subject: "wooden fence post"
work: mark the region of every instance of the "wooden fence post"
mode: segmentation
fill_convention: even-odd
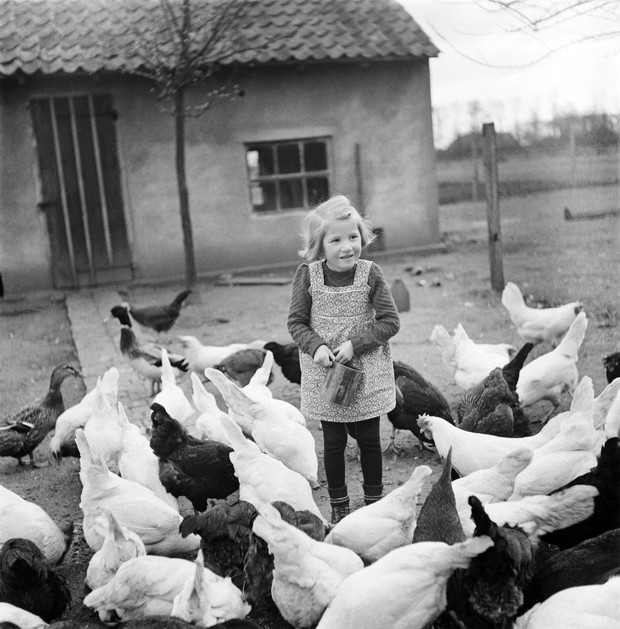
[[[496,135],[493,123],[484,123],[482,130],[484,145],[485,187],[486,191],[487,213],[491,282],[492,289],[498,292],[503,291],[504,285],[503,263],[499,206],[498,189],[498,179],[496,145]]]

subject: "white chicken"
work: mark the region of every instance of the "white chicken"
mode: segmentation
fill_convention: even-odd
[[[498,525],[520,526],[530,537],[535,538],[554,530],[564,528],[588,518],[594,510],[594,499],[598,493],[597,489],[590,485],[576,485],[550,495],[542,495],[528,496],[520,500],[487,503],[484,508],[489,518]],[[475,526],[471,518],[471,509],[459,510],[459,518],[466,536],[473,536]]]
[[[50,450],[55,460],[61,460],[67,449],[74,455],[73,448],[75,444],[74,439],[76,429],[84,426],[92,413],[97,399],[97,386],[100,386],[101,390],[112,406],[116,406],[118,391],[119,370],[115,367],[110,367],[97,381],[97,385],[87,392],[78,403],[68,408],[58,417],[53,434],[50,441]]]
[[[224,346],[217,346],[203,345],[196,337],[184,335],[179,337],[182,347],[181,352],[188,361],[190,369],[199,374],[203,374],[205,368],[212,367],[220,363],[227,357],[238,351],[255,347],[251,344],[241,343],[234,343]]]
[[[26,500],[14,492],[0,485],[0,547],[8,540],[14,538],[25,538],[35,543],[48,561],[53,565],[60,562],[71,544],[73,536],[73,522],[67,521],[62,524],[62,529],[55,523],[43,508],[36,504]]]
[[[227,417],[222,423],[234,450],[229,456],[240,484],[240,499],[249,502],[257,509],[263,504],[270,504],[276,501],[282,501],[287,503],[297,511],[307,510],[314,514],[327,526],[327,521],[320,511],[314,499],[312,490],[307,480],[298,473],[290,469],[281,462],[262,452],[256,443],[246,438],[237,424],[231,419]]]
[[[230,410],[230,415],[240,426],[244,432],[248,432],[262,451],[285,464],[290,469],[297,472],[307,479],[312,488],[318,488],[318,463],[314,438],[309,430],[300,424],[293,422],[285,415],[268,404],[268,400],[259,399],[253,400],[244,393],[238,386],[217,370],[208,368],[204,371],[208,379],[218,388]]]
[[[167,413],[184,425],[195,413],[194,409],[181,387],[177,385],[174,373],[168,357],[168,353],[166,349],[162,348],[161,353],[162,357],[161,378],[161,389],[153,399],[152,403],[157,403],[161,405],[166,409]]]
[[[564,589],[556,593],[518,618],[514,624],[513,629],[584,629],[588,628],[605,629],[618,629],[620,625],[620,577],[616,575],[603,584],[581,586]]]
[[[144,618],[148,616],[169,616],[172,610],[173,600],[181,591],[187,580],[193,578],[195,567],[193,562],[185,559],[145,555],[130,559],[122,564],[109,582],[89,593],[83,600],[83,604],[97,612],[101,621],[107,623]]]
[[[517,383],[516,392],[523,407],[531,406],[541,400],[547,400],[551,402],[553,407],[543,421],[557,409],[561,402],[560,396],[567,391],[571,396],[578,382],[578,371],[577,367],[578,353],[584,339],[588,322],[584,312],[580,312],[576,317],[567,332],[555,349],[536,358],[522,368]]]
[[[274,557],[273,580],[271,590],[272,598],[284,619],[296,628],[314,627],[320,619],[325,609],[334,597],[340,585],[345,578],[364,567],[362,559],[349,549],[314,540],[302,531],[284,521],[277,510],[270,505],[262,505],[252,527],[253,532],[267,542],[270,552]]]
[[[425,481],[432,473],[431,467],[423,465],[415,468],[407,482],[393,490],[378,501],[352,512],[337,523],[324,540],[328,543],[345,547],[355,552],[366,563],[372,563],[394,549],[411,543],[416,524],[416,515],[417,499]]]
[[[85,583],[92,590],[107,584],[123,563],[135,557],[146,555],[146,549],[139,536],[126,528],[119,525],[112,512],[105,510],[100,517],[100,525],[105,532],[103,543],[101,547],[91,558],[87,570]]]
[[[395,549],[371,565],[351,575],[345,579],[317,625],[317,629],[416,629],[424,629],[443,611],[447,603],[446,588],[449,577],[458,568],[467,568],[472,558],[482,553],[494,544],[488,536],[479,536],[451,546],[442,542],[420,542]]]
[[[104,509],[110,510],[121,525],[138,534],[146,547],[147,553],[171,556],[197,551],[200,545],[200,536],[190,535],[183,539],[178,531],[182,518],[178,512],[160,499],[149,489],[137,483],[112,474],[107,468],[102,458],[92,451],[82,429],[77,429],[76,440],[80,453],[80,478],[83,484],[80,506],[84,515],[83,524],[84,537],[89,547],[97,552],[103,544],[104,536],[96,519]]]
[[[251,610],[251,606],[246,602],[242,593],[231,581],[230,577],[222,578],[205,567],[203,553],[200,549],[195,562],[194,576],[186,581],[181,590],[174,598],[170,615],[176,617],[200,627],[208,627],[234,619],[244,619]]]
[[[195,423],[195,436],[203,440],[214,440],[232,447],[224,430],[221,426],[222,416],[228,417],[227,413],[220,409],[217,403],[215,396],[205,388],[197,374],[192,371],[191,378],[193,391],[192,398],[193,402],[199,413]]]
[[[39,629],[50,626],[38,616],[12,604],[4,602],[0,602],[0,626],[7,627],[16,627],[20,629]]]
[[[555,346],[559,338],[568,330],[578,314],[583,310],[580,302],[571,302],[558,307],[544,308],[531,308],[526,305],[521,291],[517,285],[508,281],[502,293],[502,303],[508,312],[520,338],[525,342],[538,343],[544,341],[549,342]]]

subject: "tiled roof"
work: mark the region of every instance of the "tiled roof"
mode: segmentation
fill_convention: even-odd
[[[236,53],[227,58],[227,64],[253,64],[346,60],[384,60],[437,56],[438,50],[414,20],[396,0],[246,0],[247,8],[237,33]],[[123,69],[135,70],[144,64],[144,47],[140,50],[139,41],[152,40],[161,22],[160,0],[0,0],[0,74],[9,75],[17,72],[34,73],[113,71]],[[203,4],[201,0],[192,0],[192,5]]]

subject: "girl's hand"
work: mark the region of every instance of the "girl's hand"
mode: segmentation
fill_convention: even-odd
[[[325,367],[330,367],[332,363],[335,359],[334,355],[327,345],[321,345],[316,351],[313,358],[314,362],[321,365]]]
[[[351,360],[354,355],[354,351],[352,343],[350,339],[339,346],[335,351],[335,360],[340,363],[345,363]]]

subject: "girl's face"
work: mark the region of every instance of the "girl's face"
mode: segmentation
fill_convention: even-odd
[[[331,270],[339,272],[350,270],[355,265],[361,254],[362,247],[361,236],[360,232],[356,223],[351,217],[345,220],[336,220],[329,222],[323,239],[323,247],[325,254],[327,265]]]

